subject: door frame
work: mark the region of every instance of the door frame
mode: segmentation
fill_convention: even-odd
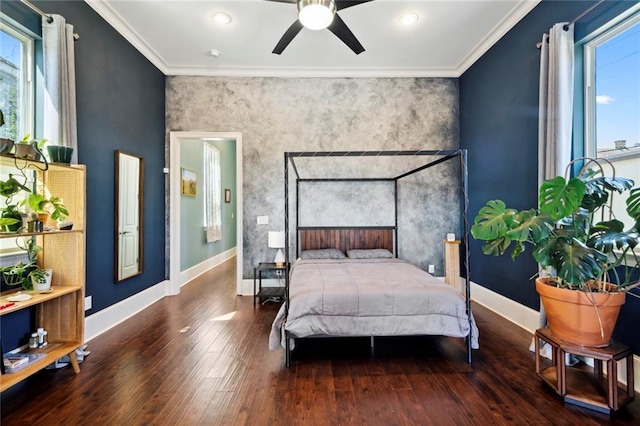
[[[243,186],[242,178],[243,174],[242,165],[242,134],[238,132],[197,132],[175,131],[169,133],[169,218],[169,246],[170,251],[169,274],[169,287],[166,291],[172,295],[179,294],[180,288],[183,284],[181,277],[180,263],[181,255],[181,249],[180,245],[181,237],[180,225],[181,221],[180,208],[180,169],[181,165],[180,152],[181,140],[186,139],[219,138],[234,140],[236,147],[236,194],[233,194],[236,198],[236,261],[237,265],[236,272],[236,278],[237,294],[242,294],[243,270],[243,202],[242,190]]]

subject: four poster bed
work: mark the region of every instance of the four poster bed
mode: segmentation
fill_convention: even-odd
[[[286,278],[286,298],[273,323],[269,343],[270,349],[285,348],[285,363],[289,368],[295,339],[311,337],[390,336],[438,335],[466,338],[469,363],[473,347],[478,349],[478,332],[471,310],[470,302],[467,237],[468,233],[466,183],[466,150],[449,150],[444,151],[414,151],[285,153],[285,257],[288,265],[292,258],[290,254],[289,169],[290,162],[295,173],[296,203],[295,225],[296,257]],[[398,248],[398,180],[451,159],[459,159],[461,167],[462,209],[466,280],[465,290],[463,294],[409,262],[397,258]],[[357,182],[385,181],[393,184],[395,225],[389,226],[299,226],[300,184],[306,182]],[[294,159],[303,157],[406,156],[435,156],[436,160],[391,178],[300,178]]]

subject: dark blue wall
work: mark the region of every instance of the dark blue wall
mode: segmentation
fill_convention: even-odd
[[[165,177],[163,173],[165,134],[165,76],[83,1],[33,1],[35,5],[46,12],[63,15],[81,37],[75,44],[79,162],[87,165],[86,290],[86,295],[92,295],[93,308],[86,313],[90,315],[165,280],[165,226],[164,215]],[[114,257],[114,152],[117,148],[145,158],[144,216],[144,274],[116,284],[113,279]],[[2,317],[2,334],[4,350],[15,348],[28,331],[24,322],[27,314],[19,312],[14,320],[10,314]],[[39,18],[18,2],[2,0],[2,11],[37,34],[41,34]],[[25,332],[16,330],[15,324],[24,325]]]
[[[535,45],[554,23],[571,20],[592,5],[594,1],[543,1],[460,77],[460,98],[461,146],[468,150],[470,215],[471,220],[488,199],[503,199],[509,206],[519,209],[530,208],[537,205],[537,162],[539,63],[540,52]],[[472,280],[504,296],[535,309],[539,309],[539,300],[531,278],[537,271],[537,264],[526,253],[513,262],[508,256],[496,257],[482,255],[481,242],[470,239],[470,267]],[[640,318],[640,304],[635,298],[628,297],[613,337],[634,347],[635,353],[640,353],[640,335],[631,331]],[[612,2],[603,4],[576,24],[575,33],[578,40],[637,2]],[[582,144],[582,140],[576,140],[576,145]]]

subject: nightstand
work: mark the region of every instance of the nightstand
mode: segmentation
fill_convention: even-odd
[[[283,264],[281,265],[272,262],[270,263],[260,263],[254,268],[253,285],[253,297],[254,295],[253,303],[256,304],[256,299],[260,300],[272,298],[278,298],[284,300],[286,290],[285,287],[262,287],[262,274],[266,271],[280,271],[281,274],[286,274],[288,271],[288,265]]]

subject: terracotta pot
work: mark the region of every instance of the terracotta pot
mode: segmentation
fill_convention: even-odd
[[[47,225],[47,223],[49,219],[50,214],[46,212],[44,213],[37,213],[37,219],[43,223],[43,225]]]
[[[550,331],[559,338],[576,345],[596,347],[604,347],[610,344],[612,333],[616,323],[621,306],[625,303],[626,292],[615,292],[615,285],[607,283],[606,285],[612,293],[599,293],[570,290],[556,287],[551,278],[536,278],[536,289],[539,294],[546,313]],[[598,319],[598,315],[602,323],[602,328]]]
[[[15,156],[18,158],[33,160],[39,160],[40,156],[34,147],[30,144],[23,144],[19,143],[15,145]]]

